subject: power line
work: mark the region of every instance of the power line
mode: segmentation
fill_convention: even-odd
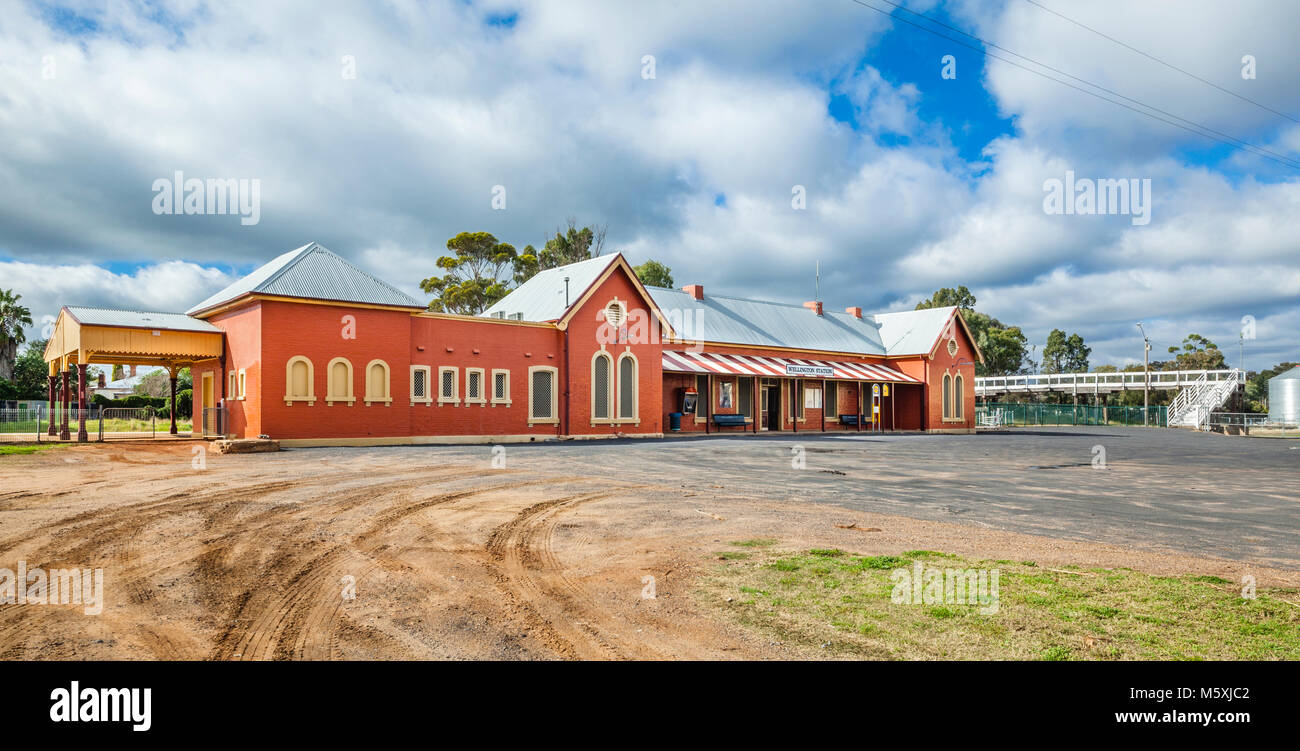
[[[1123,47],[1227,94],[1296,123],[1300,123],[1300,119],[1296,118],[1214,83],[1186,70],[1134,47],[1122,41],[1066,16],[1033,0],[1024,1]]]
[[[1285,156],[1223,133],[1110,90],[1007,49],[978,37],[887,0],[879,0],[896,8],[978,41],[986,46],[1001,50],[1039,66],[1132,102],[1151,110],[1188,123],[1191,127],[1123,103],[1005,58],[994,54],[985,49],[969,44],[859,0],[851,0],[855,3],[934,35],[977,52],[989,58],[1000,61],[1101,100],[1220,143],[1275,162],[1300,171],[1300,163]]]

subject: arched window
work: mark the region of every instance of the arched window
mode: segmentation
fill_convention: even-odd
[[[315,400],[314,391],[314,367],[311,360],[303,356],[296,356],[289,359],[286,364],[286,385],[285,400],[286,406],[291,406],[292,402],[299,401],[314,404]]]
[[[342,402],[350,405],[355,401],[353,383],[353,368],[351,362],[345,358],[340,357],[332,359],[327,368],[327,394],[326,399],[327,405],[331,405],[335,402]]]
[[[618,417],[622,420],[636,420],[638,416],[638,403],[639,399],[638,380],[638,363],[634,355],[626,351],[618,360]]]
[[[611,418],[613,389],[612,374],[612,360],[605,351],[599,351],[594,354],[592,362],[592,383],[591,387],[592,401],[591,416],[593,421],[607,421]]]
[[[942,399],[942,415],[943,419],[951,419],[952,415],[952,379],[950,374],[945,373],[943,377],[942,388],[943,388]]]
[[[962,374],[957,374],[954,381],[953,408],[953,417],[957,419],[964,419],[964,399],[963,386],[964,380]]]
[[[391,405],[390,384],[390,370],[386,362],[377,359],[369,362],[366,367],[366,379],[365,402],[367,407],[374,402],[379,402],[387,406]]]

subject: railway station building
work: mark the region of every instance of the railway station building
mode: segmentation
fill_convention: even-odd
[[[969,433],[974,431],[974,365],[983,358],[958,309],[952,307],[871,315],[856,307],[831,312],[819,300],[797,305],[706,293],[702,283],[671,289],[644,286],[620,253],[540,272],[477,317],[439,313],[318,244],[310,243],[271,261],[182,314],[64,307],[47,348],[51,405],[68,403],[72,389],[83,390],[88,364],[145,364],[192,369],[195,433],[243,438],[270,437],[286,445],[362,445],[517,441],[673,435],[910,431]],[[70,439],[66,416],[58,429]]]

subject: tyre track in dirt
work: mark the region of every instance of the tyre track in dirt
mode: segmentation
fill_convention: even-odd
[[[553,531],[560,515],[583,504],[616,496],[621,492],[647,487],[639,485],[622,486],[610,489],[607,482],[602,490],[543,501],[524,508],[513,518],[492,531],[485,546],[487,566],[509,604],[509,609],[524,621],[530,633],[562,659],[660,659],[663,655],[626,635],[628,624],[612,617],[586,594],[586,590],[566,576],[554,550]]]
[[[350,540],[300,565],[290,559],[272,569],[296,569],[278,597],[269,605],[261,605],[250,591],[241,600],[243,606],[229,621],[231,625],[209,657],[213,659],[325,659],[335,651],[334,628],[345,601],[341,595],[341,578],[346,575],[355,576],[357,587],[363,584],[366,576],[384,564],[399,565],[394,558],[404,550],[384,542],[384,536],[410,517],[437,507],[480,496],[554,482],[554,477],[494,484],[441,494],[415,502],[408,501],[379,514],[368,527]],[[426,484],[423,478],[416,481],[389,483],[384,486],[367,485],[355,494],[361,500],[372,498],[377,491],[409,490],[415,485]],[[250,623],[242,633],[239,623]]]

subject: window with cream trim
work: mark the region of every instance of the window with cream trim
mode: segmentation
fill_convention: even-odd
[[[481,368],[466,368],[466,382],[465,403],[482,404],[486,404],[486,399],[484,391],[484,370]]]
[[[305,402],[313,405],[315,401],[314,390],[314,367],[312,361],[304,356],[293,356],[286,362],[286,390],[284,400],[287,406],[291,406],[293,402]]]
[[[639,394],[638,375],[639,363],[634,355],[627,351],[620,355],[618,361],[618,388],[617,392],[618,406],[618,419],[624,421],[636,421],[638,417]]]
[[[439,389],[438,404],[459,404],[458,380],[458,368],[453,366],[444,366],[439,368]]]
[[[556,384],[558,369],[551,366],[530,366],[529,371],[529,425],[540,424],[558,424],[558,399]]]
[[[511,402],[510,393],[510,371],[507,369],[493,369],[491,373],[492,375],[492,391],[491,404],[498,405],[510,406]]]
[[[432,402],[430,395],[430,366],[411,366],[411,377],[410,381],[411,391],[410,397],[412,405],[419,403],[428,404]]]
[[[390,387],[390,371],[386,361],[376,359],[369,362],[366,367],[366,380],[365,403],[367,407],[374,403],[381,403],[387,406],[391,404]]]
[[[606,351],[600,350],[593,355],[591,367],[591,421],[596,422],[605,422],[610,420],[613,396],[612,360]]]
[[[326,402],[328,406],[338,402],[350,405],[355,402],[353,382],[353,366],[347,358],[337,357],[330,361],[327,367],[327,389]]]

